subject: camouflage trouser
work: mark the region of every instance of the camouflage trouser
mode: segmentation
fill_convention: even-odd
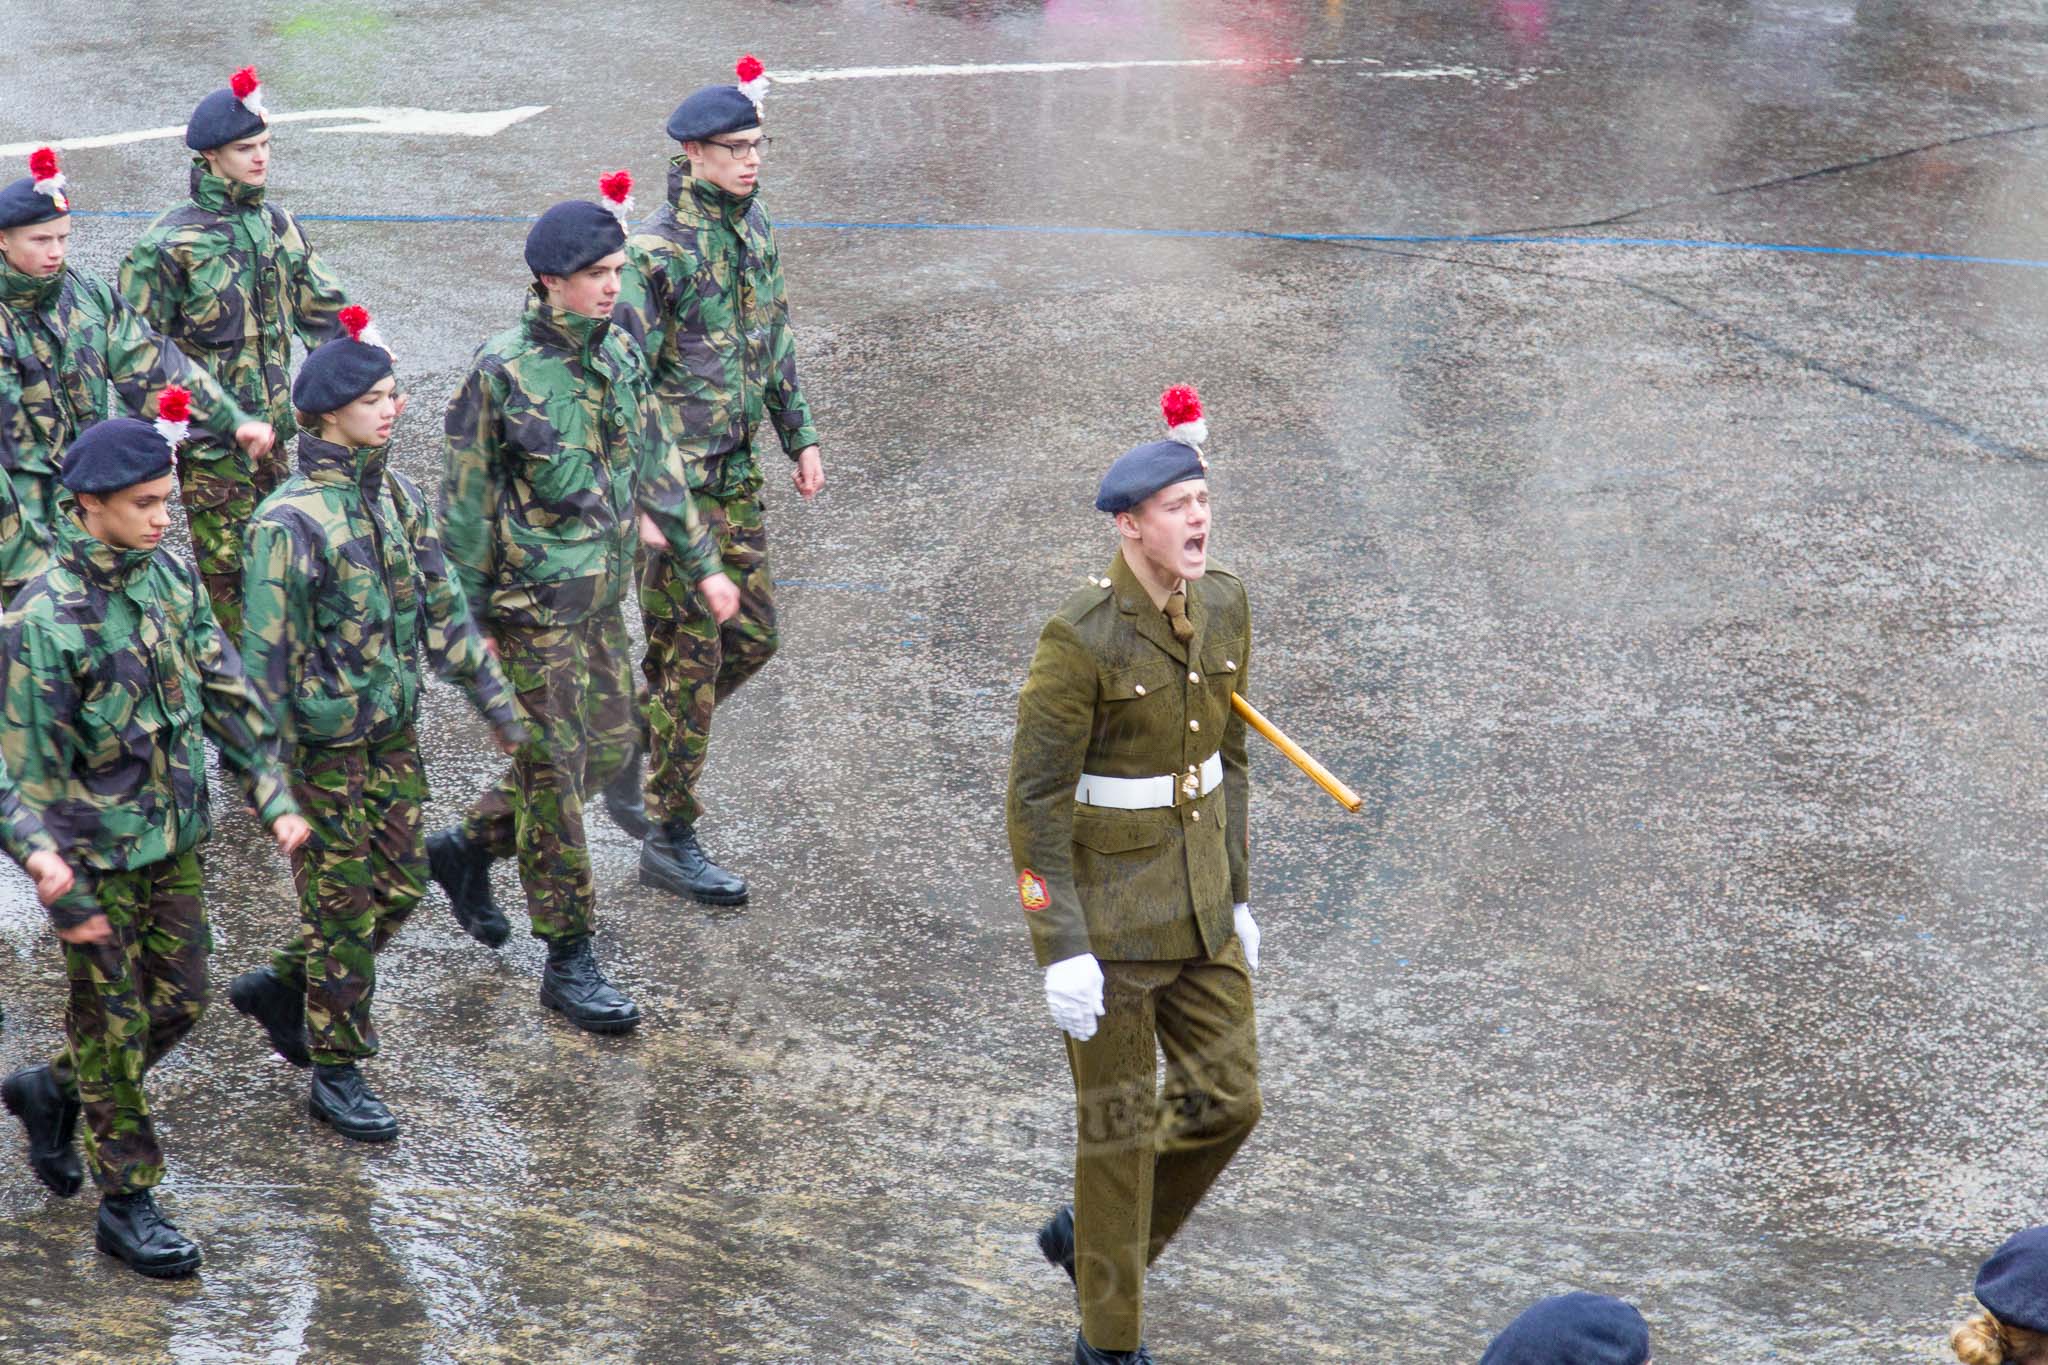
[[[576,937],[591,933],[594,895],[582,813],[585,793],[598,790],[624,768],[638,742],[640,728],[631,677],[630,646],[619,610],[614,608],[571,626],[534,629],[493,624],[500,659],[531,737],[516,753],[506,774],[468,811],[461,832],[496,857],[516,854],[534,935],[548,940]]]
[[[110,941],[96,944],[62,944],[71,985],[66,1020],[68,1046],[51,1064],[58,1086],[81,1103],[86,1123],[84,1154],[103,1193],[120,1194],[151,1188],[163,1178],[163,1160],[142,1086],[145,1073],[196,1025],[207,1003],[207,960],[212,941],[201,894],[202,880],[199,853],[192,851],[144,867],[99,875],[93,892],[113,931]]]
[[[179,451],[178,468],[181,500],[184,507],[196,563],[218,619],[229,640],[239,648],[242,629],[241,608],[243,533],[258,504],[287,478],[291,469],[283,440],[262,458],[253,461],[240,447],[230,443],[223,449],[215,438],[193,441]]]
[[[714,537],[727,576],[740,588],[740,611],[722,626],[712,617],[696,585],[679,577],[671,555],[648,555],[640,598],[647,644],[643,667],[648,689],[646,713],[650,759],[645,795],[649,820],[695,823],[702,811],[694,791],[705,760],[714,708],[769,661],[779,643],[762,507],[755,496],[746,495],[724,500],[699,497],[698,504]]]
[[[380,1048],[371,1012],[376,955],[395,935],[423,895],[427,873],[421,835],[426,783],[413,730],[409,728],[375,744],[297,749],[292,793],[313,833],[291,860],[300,900],[301,930],[293,940],[273,955],[272,968],[282,979],[305,989],[308,1048],[315,1063],[339,1064],[374,1055]]]

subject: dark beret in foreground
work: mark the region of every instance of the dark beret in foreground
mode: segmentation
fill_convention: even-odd
[[[1577,1292],[1544,1299],[1524,1311],[1487,1349],[1479,1365],[1643,1365],[1650,1360],[1649,1326],[1634,1307],[1614,1297]]]
[[[1975,1294],[1980,1303],[2003,1323],[2038,1332],[2048,1332],[2048,1227],[2033,1227],[2012,1235],[1981,1267],[1975,1282]]]
[[[292,405],[302,413],[332,413],[350,404],[393,373],[391,355],[372,330],[368,312],[355,304],[342,308],[338,318],[345,334],[326,341],[309,354],[292,386]]]
[[[1207,473],[1199,452],[1193,447],[1177,440],[1161,440],[1138,446],[1118,458],[1104,475],[1094,504],[1098,511],[1114,514],[1129,510],[1162,489],[1183,481],[1206,478]]]
[[[117,418],[97,423],[81,433],[68,449],[60,468],[58,481],[75,493],[109,494],[169,474],[173,469],[172,446],[154,424],[131,418]]]

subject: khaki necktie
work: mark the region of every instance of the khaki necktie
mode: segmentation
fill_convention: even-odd
[[[1167,599],[1164,610],[1176,640],[1185,644],[1193,638],[1195,629],[1186,612],[1186,594],[1184,590],[1176,590]]]

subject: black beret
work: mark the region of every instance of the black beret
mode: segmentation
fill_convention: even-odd
[[[1975,1296],[2001,1322],[2036,1332],[2048,1332],[2048,1227],[2033,1227],[2013,1235],[1982,1265],[1975,1281]]]
[[[171,473],[173,466],[173,449],[164,435],[151,423],[125,417],[98,422],[81,433],[70,446],[59,468],[59,482],[75,493],[109,494]]]
[[[29,156],[30,175],[7,185],[0,193],[0,230],[34,225],[66,216],[72,209],[55,149],[45,147],[38,149]]]
[[[667,135],[680,142],[697,141],[760,127],[760,107],[735,84],[704,87],[686,98],[672,113],[666,124]]]
[[[1206,478],[1207,471],[1197,450],[1192,446],[1176,440],[1162,440],[1138,446],[1118,458],[1103,476],[1095,504],[1098,511],[1114,514],[1130,510],[1162,489],[1183,481]]]
[[[624,248],[626,231],[616,214],[592,200],[570,200],[550,207],[529,230],[525,247],[525,262],[535,275],[569,276]]]
[[[266,119],[248,108],[229,88],[223,88],[209,93],[195,108],[186,127],[184,142],[192,151],[207,151],[256,136],[268,126]]]
[[[302,365],[291,389],[293,406],[301,412],[316,414],[334,412],[353,402],[394,372],[389,352],[381,346],[343,336],[334,338],[315,348]]]
[[[1614,1297],[1577,1292],[1543,1299],[1522,1313],[1487,1349],[1479,1365],[1645,1365],[1650,1359],[1649,1325],[1634,1307]]]

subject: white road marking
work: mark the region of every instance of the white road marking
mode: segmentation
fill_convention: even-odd
[[[1275,66],[1352,66],[1376,68],[1359,73],[1377,79],[1431,80],[1454,79],[1476,83],[1502,83],[1516,89],[1540,73],[1464,66],[1390,68],[1375,58],[1277,58],[1157,59],[886,66],[872,66],[769,72],[773,84],[790,85],[849,80],[1062,73],[1138,69],[1237,68]]]
[[[271,125],[315,121],[342,121],[333,126],[308,129],[316,133],[363,133],[392,135],[488,137],[544,112],[551,106],[523,106],[506,110],[471,112],[429,110],[412,107],[371,106],[277,113],[269,117]],[[22,156],[46,145],[68,150],[106,147],[184,137],[183,125],[110,134],[0,145],[0,157]]]

